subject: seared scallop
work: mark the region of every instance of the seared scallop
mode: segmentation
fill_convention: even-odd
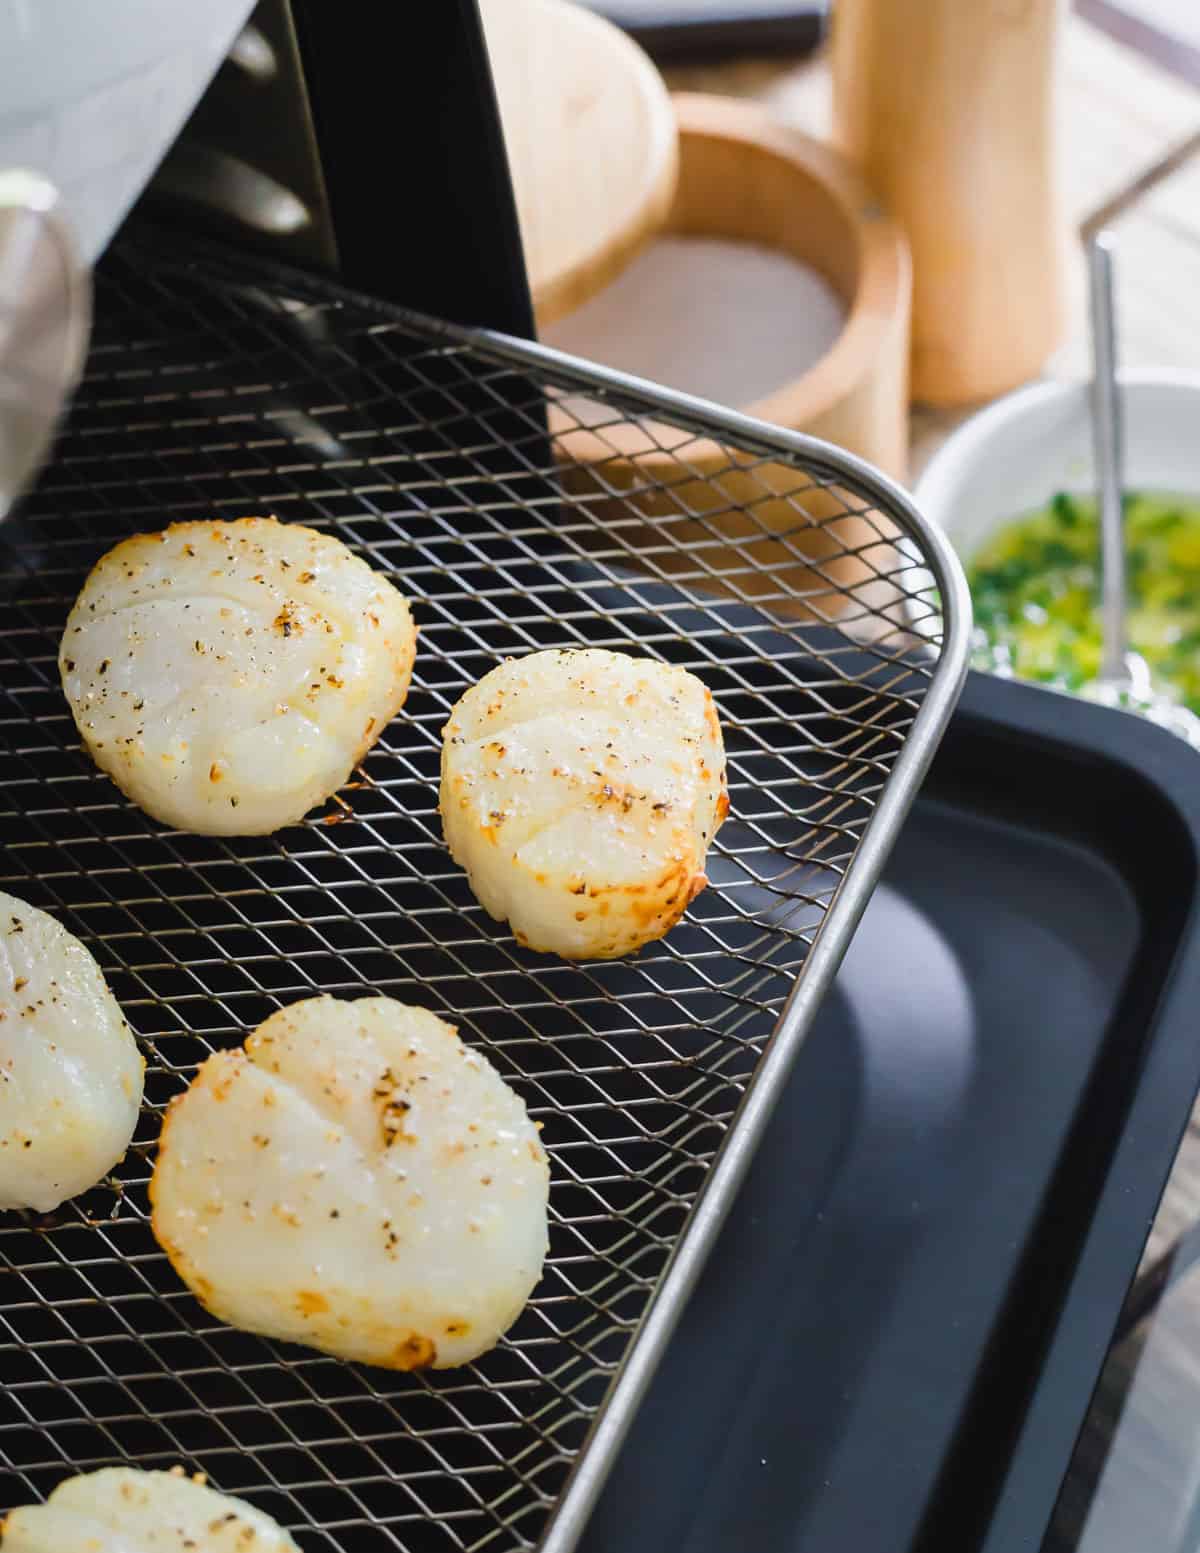
[[[499,665],[459,699],[444,730],[440,806],[445,837],[453,858],[466,869],[476,897],[493,917],[509,924],[519,944],[571,958],[607,958],[623,955],[668,932],[705,884],[706,851],[728,808],[722,735],[711,693],[696,676],[680,668],[601,649],[538,652]]]
[[[344,1002],[324,995],[299,1002],[272,1015],[238,1050],[220,1052],[204,1062],[188,1090],[169,1107],[151,1185],[153,1230],[176,1270],[210,1312],[234,1326],[387,1368],[451,1367],[465,1363],[494,1345],[519,1315],[539,1277],[547,1247],[548,1161],[523,1102],[482,1055],[464,1046],[453,1028],[431,1012],[379,996]]]
[[[4,1553],[184,1553],[190,1549],[206,1553],[299,1553],[298,1547],[276,1522],[241,1499],[225,1495],[177,1471],[145,1471],[116,1466],[61,1481],[44,1504],[25,1506],[11,1511],[0,1525]]]
[[[408,604],[396,588],[332,536],[269,518],[187,523],[128,539],[104,556],[89,575],[66,624],[60,651],[61,680],[79,731],[96,762],[128,797],[165,825],[206,834],[252,835],[271,832],[296,822],[337,790],[405,701],[413,668],[415,633]]]
[[[121,1011],[91,953],[51,915],[0,892],[0,1209],[29,1208],[45,1213],[98,1183],[125,1155],[136,1124],[143,1088],[143,1060]]]

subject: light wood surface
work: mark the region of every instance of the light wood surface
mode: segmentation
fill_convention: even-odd
[[[964,4],[954,0],[837,0],[832,37],[833,143],[862,169],[868,182],[907,232],[913,254],[912,387],[915,398],[940,407],[967,404],[1014,389],[1039,372],[1066,335],[1071,260],[1068,218],[1059,194],[1053,106],[1062,0],[1027,0],[1021,5]]]
[[[665,219],[675,187],[677,154],[674,118],[664,81],[639,48],[608,22],[564,0],[483,0],[480,7],[508,154],[537,323],[544,325],[572,310],[613,279]]]
[[[1082,221],[1086,214],[1132,181],[1150,163],[1197,126],[1200,116],[1200,94],[1128,50],[1074,15],[1066,23],[1061,60],[1061,96],[1057,125],[1062,171],[1062,195],[1072,222]],[[663,72],[671,90],[709,92],[751,99],[769,108],[780,119],[824,140],[832,136],[832,91],[828,61],[822,56],[797,60],[776,56],[736,58],[718,63],[672,67]]]

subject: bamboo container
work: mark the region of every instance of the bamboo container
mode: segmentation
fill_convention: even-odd
[[[913,257],[912,390],[915,400],[948,408],[998,395],[1036,375],[1067,334],[1072,262],[1067,212],[1057,184],[1054,83],[1065,0],[839,0],[834,10],[832,46],[834,141],[859,167],[908,235]]]

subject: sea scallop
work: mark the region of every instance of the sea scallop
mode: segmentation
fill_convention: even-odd
[[[394,586],[332,535],[270,519],[176,523],[160,533],[138,535],[111,549],[92,570],[68,618],[60,649],[61,680],[78,728],[93,759],[129,798],[166,826],[206,834],[247,835],[269,833],[296,822],[340,787],[405,701],[413,668],[416,635],[408,604]]]
[[[461,697],[444,729],[440,805],[445,838],[454,859],[466,869],[475,895],[493,917],[509,924],[519,944],[573,959],[622,956],[667,933],[706,883],[706,851],[728,808],[722,732],[711,693],[695,675],[681,668],[602,649],[541,651],[500,664]]]
[[[523,1102],[482,1054],[462,1044],[455,1030],[433,1013],[380,996],[346,1001],[320,995],[275,1012],[240,1048],[212,1055],[168,1112],[151,1185],[153,1231],[177,1271],[209,1311],[233,1326],[395,1370],[462,1365],[493,1346],[517,1318],[539,1278],[547,1248],[548,1160]]]
[[[10,895],[0,893],[0,1209],[29,1208],[45,1213],[97,1184],[123,1157],[133,1136],[142,1099],[144,1063],[124,1016],[91,953],[52,916]]]
[[[45,1503],[13,1509],[0,1525],[4,1553],[190,1553],[299,1553],[298,1547],[276,1522],[241,1499],[221,1494],[200,1480],[187,1478],[181,1471],[146,1471],[114,1466],[61,1481]]]

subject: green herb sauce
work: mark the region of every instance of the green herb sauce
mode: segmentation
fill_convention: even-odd
[[[975,616],[974,666],[1075,691],[1098,674],[1101,654],[1099,591],[1099,537],[1095,500],[1058,493],[1045,508],[1011,522],[974,555],[967,569]],[[1200,499],[1131,492],[1125,498],[1130,647],[1147,661],[1152,673],[1189,708],[1200,715]]]

